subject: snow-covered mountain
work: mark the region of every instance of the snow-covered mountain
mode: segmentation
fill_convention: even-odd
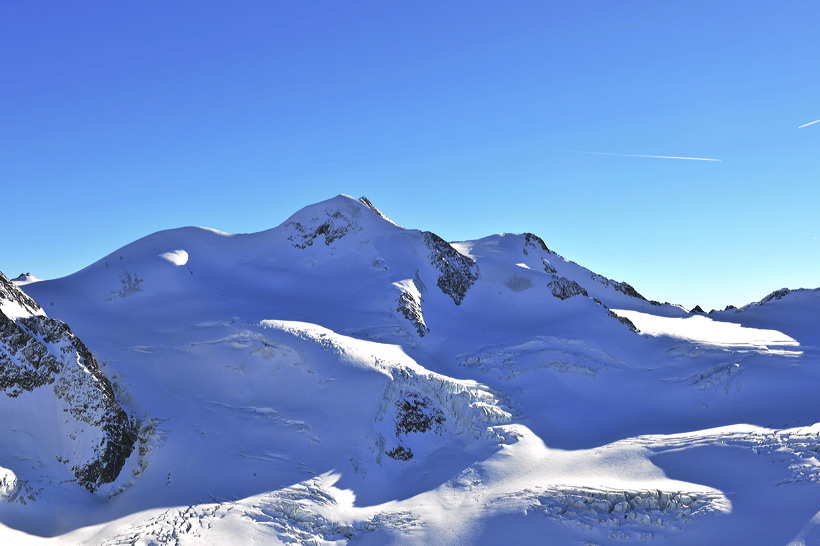
[[[820,539],[820,434],[819,291],[779,291],[755,305],[696,316],[677,306],[647,301],[630,285],[603,277],[557,255],[536,234],[500,235],[450,244],[433,233],[398,227],[367,200],[341,196],[301,209],[275,229],[253,234],[229,234],[199,227],[158,232],[124,247],[71,276],[46,282],[24,275],[13,284],[2,278],[1,408],[5,417],[0,445],[0,536],[19,543],[181,544],[237,542],[496,544],[656,541],[667,543],[809,543]],[[49,386],[15,394],[5,386],[10,375],[52,368]],[[60,363],[44,365],[28,346]]]

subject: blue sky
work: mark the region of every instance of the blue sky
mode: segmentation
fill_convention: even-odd
[[[402,226],[432,230],[450,241],[503,232],[535,232],[560,254],[609,277],[628,281],[649,298],[708,308],[746,304],[780,287],[820,287],[820,152],[820,123],[797,128],[820,118],[820,3],[804,1],[764,2],[663,1],[491,2],[3,2],[0,7],[0,174],[6,230],[0,253],[0,270],[13,277],[25,270],[45,279],[69,274],[141,236],[166,228],[198,224],[235,233],[273,228],[302,206],[340,194],[365,195]],[[632,155],[697,157],[721,161],[659,159]]]

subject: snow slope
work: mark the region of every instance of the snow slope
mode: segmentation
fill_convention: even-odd
[[[780,544],[816,541],[820,500],[818,364],[817,292],[798,292],[740,309],[693,317],[677,306],[646,301],[630,285],[602,277],[554,253],[535,234],[501,235],[450,244],[431,233],[396,226],[368,201],[341,196],[302,209],[275,229],[239,236],[197,227],[166,231],[143,238],[60,280],[28,282],[22,288],[54,317],[66,321],[95,354],[124,408],[139,421],[140,447],[109,491],[93,493],[64,483],[48,470],[32,480],[42,493],[26,505],[0,502],[0,537],[17,543],[184,544],[239,542],[476,544],[661,542],[666,544],[721,543]],[[0,481],[17,471],[12,454],[4,453]]]

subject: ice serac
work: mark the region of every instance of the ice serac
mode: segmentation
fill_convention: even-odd
[[[28,423],[37,430],[20,430],[20,434],[56,439],[42,444],[41,448],[54,447],[55,453],[38,453],[43,461],[57,459],[67,465],[79,484],[91,491],[115,479],[133,450],[137,439],[136,426],[116,400],[112,387],[88,349],[64,322],[46,316],[37,304],[0,273],[0,394],[0,408],[7,423]],[[14,434],[15,429],[3,433]]]

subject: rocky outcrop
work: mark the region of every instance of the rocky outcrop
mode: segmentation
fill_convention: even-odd
[[[362,196],[358,200],[378,216],[387,221],[395,225],[396,224],[385,215],[366,197]]]
[[[625,282],[616,281],[595,273],[590,273],[591,280],[612,288],[619,292],[620,292],[631,297],[646,301],[646,298],[639,293],[632,286]]]
[[[416,286],[406,287],[399,286],[401,291],[397,301],[397,311],[403,315],[414,327],[421,338],[430,331],[424,320],[421,305],[421,297],[418,290],[410,290]]]
[[[579,295],[588,296],[587,291],[576,282],[566,278],[553,275],[553,280],[548,285],[553,295],[559,299],[564,300]]]
[[[705,311],[698,305],[697,305],[689,311],[689,313],[698,314],[705,314]]]
[[[56,407],[63,411],[57,416],[46,416],[45,422],[59,421],[58,428],[67,434],[58,441],[66,448],[55,456],[70,467],[79,484],[92,491],[116,478],[137,442],[137,427],[115,399],[113,389],[90,352],[65,323],[46,316],[38,305],[0,273],[0,400],[0,405],[12,411],[36,411],[40,408],[27,408],[24,393],[51,389]],[[42,431],[25,431],[36,435]]]
[[[524,237],[525,241],[523,252],[525,255],[529,255],[527,248],[539,249],[553,255],[553,252],[550,250],[542,239],[536,235],[531,233],[524,233]]]
[[[316,226],[306,225],[301,222],[294,221],[286,225],[294,231],[293,235],[287,237],[294,247],[302,249],[313,246],[316,241],[321,241],[328,246],[336,240],[341,238],[353,229],[354,223],[343,212],[339,210],[325,212],[326,217],[320,220],[316,218]]]
[[[12,314],[8,312],[13,308],[15,315],[19,313],[27,315],[45,314],[36,302],[26,294],[20,290],[4,275],[0,271],[0,310],[5,311],[6,315]]]
[[[607,308],[608,316],[617,320],[629,328],[632,332],[638,332],[637,328],[632,321],[627,318],[628,317],[621,316],[615,313],[611,310]]]
[[[446,420],[441,409],[435,406],[430,398],[411,391],[401,391],[401,398],[396,402],[395,435],[398,439],[411,433],[422,433],[430,431],[440,435],[442,431],[442,425]],[[400,444],[384,454],[397,460],[411,460],[414,456],[412,449]]]
[[[425,244],[430,251],[429,256],[432,264],[439,272],[437,283],[438,287],[447,295],[451,297],[456,305],[460,305],[468,291],[478,278],[475,260],[461,254],[439,236],[431,232],[422,232]]]

